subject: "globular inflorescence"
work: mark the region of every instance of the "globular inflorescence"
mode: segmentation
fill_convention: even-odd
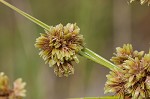
[[[147,3],[148,3],[149,6],[150,4],[150,0],[130,0],[130,4],[131,3],[134,1],[140,1],[141,5]]]
[[[23,79],[20,78],[14,81],[12,89],[9,84],[9,80],[7,76],[2,72],[1,74],[0,72],[0,99],[23,99],[26,95],[26,90],[25,89],[26,83],[21,80]]]
[[[72,63],[74,60],[77,64],[79,61],[77,57],[78,52],[82,50],[80,49],[83,49],[84,45],[83,41],[83,37],[80,33],[79,35],[80,30],[78,26],[75,24],[68,23],[66,26],[64,26],[61,24],[54,26],[56,27],[51,26],[49,30],[46,30],[46,33],[42,33],[41,36],[36,39],[35,47],[39,48],[40,52],[39,55],[44,59],[45,63],[48,63],[50,67],[54,67],[54,71],[56,75],[60,77],[65,76],[67,76],[74,73],[74,68],[72,64]]]
[[[122,70],[116,70],[110,71],[110,72],[107,76],[107,81],[105,85],[105,93],[112,92],[116,94],[121,99],[146,99],[150,98],[150,52],[147,54],[142,51],[139,52],[135,50],[135,52],[133,49],[131,44],[126,44],[122,47],[124,48],[118,47],[116,48],[116,52],[114,57],[110,60]]]

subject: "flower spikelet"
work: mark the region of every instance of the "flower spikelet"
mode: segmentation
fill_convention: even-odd
[[[8,78],[3,72],[1,73],[0,74],[0,95],[6,95],[10,92],[8,92],[9,85],[8,81],[9,83]]]
[[[111,58],[112,63],[113,62],[115,62],[113,63],[119,65],[123,63],[124,63],[125,60],[128,60],[128,58],[135,58],[136,57],[141,58],[143,55],[144,51],[139,52],[135,50],[134,52],[133,49],[133,48],[131,44],[124,44],[122,48],[121,47],[117,47],[116,49],[116,53],[113,54],[116,55]]]
[[[125,59],[121,62],[119,64],[115,61],[113,60],[115,65],[116,65],[122,70],[117,70],[109,71],[111,72],[107,75],[107,79],[108,79],[105,85],[105,92],[113,92],[121,98],[119,99],[127,99],[124,97],[128,97],[130,99],[146,99],[150,98],[150,53],[146,54],[145,55],[143,51],[140,52],[136,51],[131,50],[133,51],[130,51],[130,54],[125,51],[126,55],[124,54],[121,55],[126,56],[126,59]],[[119,55],[118,56],[119,52],[117,50],[117,54],[114,54],[117,56],[113,56],[119,60],[121,59]],[[119,48],[122,49],[124,49],[124,45],[123,48]]]
[[[125,87],[129,95],[134,99],[144,99],[149,97],[150,95],[150,94],[147,93],[150,91],[150,90],[146,85],[146,78],[149,77],[147,70],[147,66],[146,66],[144,62],[143,64],[143,59],[140,60],[137,58],[133,59],[130,59],[126,61],[123,65],[126,70],[127,71],[128,71],[126,75],[125,73],[125,78],[128,79],[125,85]]]
[[[55,27],[51,26],[48,32],[46,29],[46,33],[42,33],[41,36],[36,39],[35,47],[38,48],[39,48],[40,52],[39,55],[44,59],[45,63],[48,63],[50,67],[54,66],[54,71],[56,75],[60,77],[65,76],[67,76],[74,73],[74,69],[71,62],[75,61],[77,63],[79,62],[77,56],[78,52],[82,50],[84,45],[83,41],[83,37],[80,33],[79,35],[80,30],[78,26],[75,24],[68,23],[66,26],[61,25],[63,24],[56,25]]]
[[[110,71],[110,74],[106,76],[108,80],[105,85],[105,93],[116,92],[115,94],[120,97],[124,97],[125,95],[125,91],[123,90],[125,90],[124,86],[126,81],[127,80],[122,77],[124,74],[122,72],[116,71]]]
[[[23,82],[21,78],[17,78],[19,79],[15,80],[14,84],[13,87],[14,85],[13,92],[14,90],[14,95],[17,97],[25,97],[26,96],[26,92],[25,88],[26,84],[27,83]]]

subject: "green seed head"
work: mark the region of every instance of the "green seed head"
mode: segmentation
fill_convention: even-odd
[[[146,54],[142,51],[141,52],[135,51],[134,52],[130,44],[126,44],[128,45],[124,45],[123,48],[117,48],[117,52],[113,58],[112,59],[113,63],[122,69],[122,71],[116,70],[109,72],[111,73],[107,75],[107,79],[108,79],[105,85],[105,92],[113,92],[121,98],[129,97],[129,99],[148,99],[150,96],[150,59],[150,53]],[[117,61],[115,60],[113,59],[117,59]]]
[[[40,37],[36,39],[35,47],[38,48],[39,48],[40,52],[39,55],[44,59],[45,63],[48,63],[50,67],[53,67],[54,65],[54,71],[56,74],[57,75],[61,77],[62,76],[67,76],[74,73],[74,69],[71,63],[71,62],[75,61],[77,63],[79,62],[77,56],[78,52],[82,49],[83,49],[84,44],[83,41],[83,37],[80,33],[79,35],[80,30],[78,26],[75,24],[71,24],[69,23],[65,26],[64,26],[61,24],[57,25],[54,27],[50,27],[49,31],[45,31],[47,32],[43,34],[42,33]]]

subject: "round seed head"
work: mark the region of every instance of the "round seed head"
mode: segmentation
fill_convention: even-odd
[[[53,67],[54,65],[54,71],[56,74],[57,75],[61,77],[62,76],[67,76],[74,73],[74,69],[72,65],[71,66],[71,62],[75,61],[77,63],[79,62],[77,56],[78,52],[82,50],[80,49],[83,49],[84,45],[83,41],[83,37],[80,33],[79,35],[80,30],[78,26],[75,24],[68,23],[66,26],[61,25],[63,24],[56,25],[55,27],[51,26],[48,32],[46,29],[46,33],[41,34],[41,36],[36,39],[35,47],[38,48],[39,48],[40,52],[39,55],[44,59],[45,63],[48,63],[50,67]]]
[[[146,54],[144,54],[144,51],[139,52],[137,51],[133,51],[133,48],[131,51],[131,45],[124,45],[123,48],[119,48],[119,51],[117,48],[117,52],[115,55],[112,59],[113,63],[123,70],[119,71],[121,70],[114,70],[110,72],[107,76],[107,81],[105,85],[105,92],[112,92],[119,96],[121,99],[125,99],[125,97],[128,97],[130,99],[146,99],[150,98],[150,53]],[[117,61],[115,60],[113,59],[117,59]],[[130,50],[127,50],[128,49]]]

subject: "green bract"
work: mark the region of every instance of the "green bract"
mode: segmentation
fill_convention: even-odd
[[[72,65],[72,61],[75,61],[77,64],[79,61],[77,57],[78,52],[82,50],[84,45],[83,41],[83,37],[80,33],[79,35],[80,30],[78,26],[75,24],[68,23],[66,26],[61,25],[63,24],[56,25],[55,27],[51,26],[49,30],[50,31],[46,30],[46,33],[42,33],[40,37],[36,39],[35,47],[39,48],[40,52],[39,55],[44,59],[45,63],[48,63],[50,67],[53,67],[54,65],[54,72],[55,72],[57,76],[61,77],[62,76],[67,76],[74,73],[74,69]]]

